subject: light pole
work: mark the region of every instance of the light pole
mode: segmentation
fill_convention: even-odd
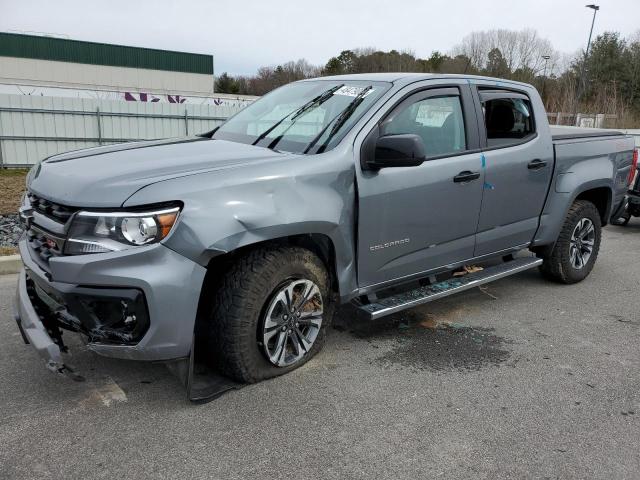
[[[584,6],[593,10],[593,15],[592,22],[587,45],[583,61],[581,77],[580,82],[578,89],[578,102],[586,85],[586,77],[587,73],[586,64],[589,52],[595,20],[597,12],[600,8],[597,4],[589,4],[589,5]]]
[[[600,8],[598,5],[592,4],[586,5],[587,8],[591,8],[593,11],[593,15],[591,27],[585,54],[585,58],[587,57],[589,52],[591,40],[597,12]]]
[[[542,94],[543,102],[545,98],[545,89],[546,81],[547,65],[549,58],[550,60],[550,55],[542,55],[542,58],[545,60],[543,77]]]

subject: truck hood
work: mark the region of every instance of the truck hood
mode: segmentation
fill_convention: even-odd
[[[254,162],[274,160],[287,155],[260,147],[219,140],[197,137],[121,144],[74,151],[49,157],[33,169],[27,180],[29,190],[39,196],[60,204],[78,207],[119,207],[139,189],[156,182],[178,177],[249,164]]]

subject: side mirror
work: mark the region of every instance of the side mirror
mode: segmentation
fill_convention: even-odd
[[[379,137],[376,141],[373,159],[369,159],[365,162],[368,169],[377,170],[382,168],[397,167],[409,167],[421,165],[424,161],[426,156],[424,143],[420,136],[413,134],[401,134],[397,135],[388,135]]]

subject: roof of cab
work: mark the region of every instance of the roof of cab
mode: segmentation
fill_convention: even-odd
[[[427,73],[405,72],[389,72],[387,73],[373,73],[351,74],[312,78],[306,80],[322,80],[345,81],[378,81],[404,85],[419,81],[433,79],[458,79],[479,80],[493,82],[497,85],[502,84],[509,84],[523,86],[533,88],[528,84],[511,80],[490,77],[461,74],[441,74]]]
[[[423,73],[397,72],[385,72],[383,73],[373,73],[351,74],[320,77],[321,79],[334,80],[357,81],[372,81],[395,82],[408,79],[415,81],[425,79],[432,78],[436,76],[435,74]]]

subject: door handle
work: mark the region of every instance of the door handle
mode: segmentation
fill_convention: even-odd
[[[464,171],[462,172],[461,172],[452,179],[456,183],[463,183],[472,181],[478,179],[480,176],[480,172]]]
[[[547,163],[546,161],[543,161],[539,159],[535,159],[531,161],[528,164],[527,168],[531,170],[537,170],[546,167]]]

